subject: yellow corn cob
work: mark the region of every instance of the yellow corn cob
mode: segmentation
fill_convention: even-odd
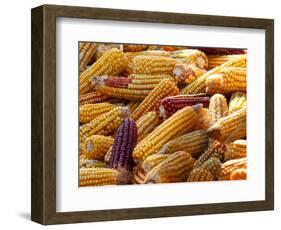
[[[170,154],[177,151],[185,151],[191,154],[192,157],[196,157],[201,153],[205,150],[204,149],[208,146],[208,136],[206,131],[204,130],[198,130],[183,135],[171,140],[161,147],[161,148],[158,153],[161,154]]]
[[[185,50],[180,50],[172,51],[170,54],[171,57],[179,60],[184,62],[185,63],[189,64],[193,64],[197,66],[202,69],[207,68],[208,64],[208,60],[206,55],[202,51],[195,49],[183,49]]]
[[[154,154],[148,157],[144,161],[141,166],[143,170],[147,173],[148,172],[153,168],[163,161],[167,159],[170,156],[167,154]]]
[[[234,140],[246,137],[246,107],[243,108],[225,117],[221,118],[213,125],[207,130],[209,137],[217,140],[223,142],[228,143],[234,141]]]
[[[79,62],[80,68],[79,66],[80,71],[84,71],[87,65],[90,61],[94,55],[98,46],[98,44],[97,43],[85,42],[86,43],[82,43],[82,46],[80,46],[79,58]]]
[[[98,116],[109,111],[115,107],[112,104],[104,102],[105,103],[89,104],[82,105],[79,107],[80,115],[80,121],[81,123],[85,123],[89,122]]]
[[[104,157],[104,161],[107,163],[109,163],[111,155],[112,155],[112,146],[107,152]]]
[[[246,90],[246,68],[230,67],[226,67],[221,70],[220,73],[218,73],[208,76],[206,80],[206,92],[209,94],[213,94],[217,93],[228,94],[232,93],[236,91],[241,91],[245,92]]]
[[[194,168],[197,168],[202,167],[203,164],[211,158],[217,157],[215,158],[222,159],[223,157],[223,155],[225,150],[225,146],[219,142],[215,141],[214,141],[205,152],[201,155],[200,156],[196,162],[194,166]]]
[[[200,167],[201,168],[196,168],[192,170],[187,180],[189,182],[197,182],[210,181],[214,181],[215,179],[214,175],[210,172],[206,170],[205,169]]]
[[[145,114],[136,121],[137,128],[138,134],[138,142],[145,138],[145,137],[157,127],[160,122],[160,121],[155,111],[152,111]]]
[[[148,136],[138,143],[133,152],[133,157],[135,162],[141,162],[151,155],[158,152],[161,147],[165,144],[172,139],[177,137],[185,133],[192,131],[192,130],[198,119],[198,114],[195,112],[203,106],[199,104],[191,107],[187,106],[180,110],[174,114],[169,118],[162,123],[148,135]]]
[[[99,44],[99,45],[96,51],[94,58],[96,60],[100,59],[106,52],[110,50],[115,48],[120,49],[121,49],[121,46],[117,44],[106,44],[108,45],[103,44]]]
[[[218,157],[213,157],[203,163],[200,167],[194,168],[191,172],[187,181],[191,182],[200,181],[212,181],[217,180],[217,178],[220,172],[221,168],[221,163]]]
[[[201,93],[205,92],[206,88],[206,80],[209,76],[220,72],[223,68],[228,67],[240,67],[245,68],[246,66],[246,55],[241,55],[241,56],[234,58],[215,68],[207,72],[201,76],[181,90],[181,94],[192,94]]]
[[[243,180],[247,179],[247,169],[243,168],[239,169],[237,169],[232,172],[230,176],[230,180]]]
[[[108,136],[98,135],[94,135],[89,137],[85,140],[84,151],[84,155],[89,159],[104,160],[104,157],[107,152],[113,144],[114,142],[114,138]]]
[[[209,106],[209,110],[212,120],[212,124],[213,124],[219,120],[219,119],[228,115],[228,106],[227,101],[224,95],[220,94],[216,94],[211,97],[211,98]]]
[[[212,123],[212,119],[210,115],[209,110],[205,108],[203,108],[198,111],[198,117],[199,117],[197,122],[194,128],[196,130],[204,129],[206,130],[210,127]]]
[[[169,79],[170,81],[174,81],[173,77],[169,75],[159,75],[137,74],[130,74],[127,78],[123,77],[113,77],[105,76],[94,78],[93,81],[96,87],[98,92],[102,94],[107,95],[113,98],[118,98],[127,100],[138,101],[142,101],[161,81],[165,79]]]
[[[99,92],[95,91],[96,92],[91,92],[86,94],[80,95],[79,102],[80,105],[89,104],[96,104],[94,103],[104,102],[109,100],[109,96],[103,94]]]
[[[177,81],[177,82],[182,83],[189,84],[201,76],[206,73],[206,70],[195,65],[193,64],[179,63],[174,66],[172,74]]]
[[[231,96],[229,104],[229,114],[230,114],[244,107],[245,106],[246,106],[247,101],[246,97],[246,93],[240,92],[234,92]]]
[[[123,45],[123,50],[125,51],[132,52],[136,52],[141,51],[147,49],[148,46],[146,45],[138,44],[140,45],[133,44],[129,45],[131,44],[125,44],[127,45]]]
[[[125,64],[125,59],[123,53],[123,52],[118,49],[115,48],[108,51],[98,60],[80,75],[80,94],[84,94],[90,91],[92,87],[91,84],[92,77],[97,76],[105,75],[106,74],[115,75],[120,73],[124,70]]]
[[[227,161],[223,164],[222,165],[221,171],[219,177],[220,180],[230,180],[230,177],[233,172],[238,169],[246,169],[247,167],[247,159],[245,158],[241,158],[239,159],[231,160]]]
[[[247,153],[247,141],[245,140],[240,140],[242,139],[238,140],[237,140],[227,145],[226,150],[224,154],[224,160],[226,161],[230,160],[235,159],[246,157]]]
[[[127,106],[131,114],[136,108],[137,108],[140,103],[141,102],[134,101],[132,101],[128,103]]]
[[[169,57],[169,52],[161,50],[145,50],[147,51],[133,52],[126,52],[124,53],[127,63],[126,68],[126,72],[130,74],[133,73],[133,59],[137,56],[141,56],[139,55],[146,56],[160,56]]]
[[[86,139],[91,136],[96,134],[103,135],[108,135],[117,129],[124,119],[129,116],[129,112],[127,108],[125,107],[116,107],[108,112],[101,115],[94,119],[89,123],[80,126],[80,149],[83,150],[83,144],[85,144]]]
[[[239,54],[235,55],[209,55],[207,56],[208,60],[208,70],[212,69],[225,63],[233,59],[234,58],[240,57],[243,55],[238,55]]]
[[[158,101],[166,97],[171,96],[177,95],[179,92],[179,90],[174,82],[168,79],[164,79],[154,88],[140,104],[134,111],[131,115],[131,117],[135,120],[140,119],[141,115],[146,113],[155,109]]]
[[[132,69],[133,73],[144,74],[166,74],[171,75],[173,69],[175,65],[178,61],[175,59],[167,57],[157,56],[147,56],[139,55],[141,56],[136,56],[132,61]]]
[[[162,183],[181,182],[186,181],[187,178],[194,164],[195,160],[189,153],[183,151],[179,151],[171,155],[165,160],[160,163],[147,173],[146,177],[145,178],[144,183]]]
[[[81,168],[80,171],[80,186],[97,186],[112,185],[116,185],[120,183],[120,178],[119,180],[120,174],[117,170],[113,169],[105,168]]]
[[[79,164],[81,169],[82,168],[104,168],[106,167],[106,163],[103,161],[96,160],[84,159],[80,159]]]

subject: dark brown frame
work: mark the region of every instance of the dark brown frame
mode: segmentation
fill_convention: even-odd
[[[98,221],[164,217],[237,212],[267,210],[274,210],[274,72],[274,20],[266,19],[215,16],[141,11],[65,6],[44,5],[32,9],[32,111],[32,170],[31,219],[42,224],[53,224]],[[65,17],[142,22],[197,25],[265,29],[266,35],[265,43],[266,47],[265,61],[266,67],[266,88],[266,159],[265,163],[266,175],[265,191],[266,197],[264,201],[257,201],[226,203],[157,207],[94,211],[56,213],[56,21],[56,17]]]

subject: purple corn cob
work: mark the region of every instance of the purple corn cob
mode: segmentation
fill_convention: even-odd
[[[201,50],[203,52],[207,55],[229,55],[240,54],[244,54],[246,53],[244,49],[234,48],[213,48],[201,47],[197,47],[197,49]]]
[[[137,140],[137,127],[135,121],[131,119],[128,118],[124,120],[124,121],[119,127],[116,136],[112,149],[112,154],[109,163],[109,167],[112,168],[120,170],[125,170],[128,172],[132,171],[133,163],[132,153],[136,144]]]
[[[202,104],[204,108],[208,108],[210,100],[210,97],[204,96],[201,94],[197,95],[181,95],[177,96],[167,97],[161,100],[158,104],[157,109],[157,113],[159,117],[160,118],[165,120],[171,116],[179,110],[187,106],[192,106],[198,104]]]

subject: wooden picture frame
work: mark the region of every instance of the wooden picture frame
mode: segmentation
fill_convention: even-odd
[[[54,224],[132,219],[166,217],[205,214],[225,213],[249,211],[270,210],[274,209],[274,72],[274,21],[270,19],[232,17],[201,15],[157,12],[138,11],[83,7],[49,5],[45,5],[32,9],[32,113],[32,188],[31,220],[43,224]],[[266,122],[266,132],[265,141],[266,145],[265,176],[265,201],[257,201],[225,203],[156,207],[92,211],[66,212],[60,213],[56,212],[56,21],[56,17],[63,17],[125,21],[137,22],[161,23],[229,27],[264,29],[266,34],[265,45],[266,49],[265,54],[266,78],[265,82],[266,96]]]

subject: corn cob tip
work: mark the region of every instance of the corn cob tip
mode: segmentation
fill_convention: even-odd
[[[86,149],[88,152],[92,152],[94,148],[94,144],[92,142],[88,142],[86,145]]]
[[[120,168],[119,170],[118,168],[119,174],[117,178],[117,184],[121,185],[128,184],[129,184],[129,183],[131,180],[132,175],[130,171],[129,171],[124,168]]]
[[[208,136],[210,136],[215,137],[220,136],[220,126],[218,124],[214,124],[214,125],[210,127],[207,131]]]
[[[193,110],[197,112],[198,111],[203,108],[203,104],[201,103],[197,104],[192,106]]]
[[[104,85],[104,80],[108,78],[108,75],[105,75],[101,76],[94,76],[92,79],[92,84],[96,87],[98,88]]]

